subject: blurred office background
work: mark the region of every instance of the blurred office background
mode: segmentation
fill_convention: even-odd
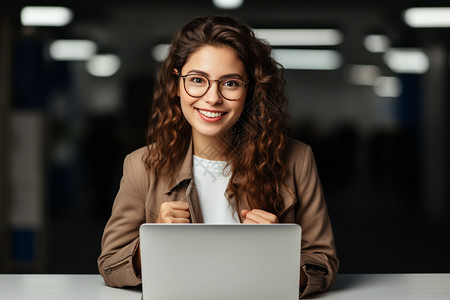
[[[213,0],[183,1],[177,0],[33,1],[20,0],[0,3],[0,273],[95,273],[102,231],[109,216],[121,176],[123,159],[126,154],[144,145],[148,114],[158,63],[174,33],[193,16],[209,14],[228,14],[247,22],[274,45],[274,54],[284,66],[289,107],[294,127],[293,134],[313,147],[335,233],[342,273],[395,272],[450,272],[449,147],[450,1],[368,0],[259,0],[227,1],[238,6],[228,8]],[[43,10],[48,6],[60,6],[50,12]],[[425,6],[438,9],[416,10]]]

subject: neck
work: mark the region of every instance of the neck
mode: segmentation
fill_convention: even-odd
[[[227,160],[227,151],[229,148],[226,138],[222,137],[214,137],[214,138],[202,136],[197,135],[193,134],[193,154],[201,158],[218,161],[223,161]]]

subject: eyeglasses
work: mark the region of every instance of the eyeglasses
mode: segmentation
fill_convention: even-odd
[[[232,77],[225,77],[219,80],[212,80],[203,75],[197,74],[190,74],[184,75],[178,74],[179,77],[183,78],[185,92],[192,97],[197,98],[204,96],[207,93],[211,86],[211,82],[217,82],[220,95],[225,99],[231,101],[235,101],[240,99],[244,92],[247,86],[248,82],[242,80],[238,78]]]

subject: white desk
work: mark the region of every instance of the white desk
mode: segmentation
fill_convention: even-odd
[[[100,275],[0,275],[0,299],[11,300],[141,300],[141,289],[118,289],[107,287]]]
[[[346,299],[364,300],[379,299],[397,299],[432,300],[450,299],[450,273],[444,274],[363,274],[339,275],[336,281],[332,287],[328,292],[318,295],[307,297],[307,299],[331,299],[335,300]]]
[[[308,297],[308,299],[353,299],[357,300],[384,299],[450,299],[450,274],[356,274],[352,275],[340,275],[329,292]],[[100,275],[0,275],[0,299],[15,300],[130,300],[141,300],[141,289],[118,289],[106,287]]]

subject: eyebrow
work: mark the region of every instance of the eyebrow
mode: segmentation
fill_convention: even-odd
[[[208,78],[210,78],[210,75],[204,71],[198,70],[193,69],[193,70],[188,71],[187,74],[199,74],[204,76]],[[219,78],[226,78],[231,77],[238,78],[242,80],[244,80],[244,78],[241,74],[237,73],[230,73],[228,74],[223,75]]]

